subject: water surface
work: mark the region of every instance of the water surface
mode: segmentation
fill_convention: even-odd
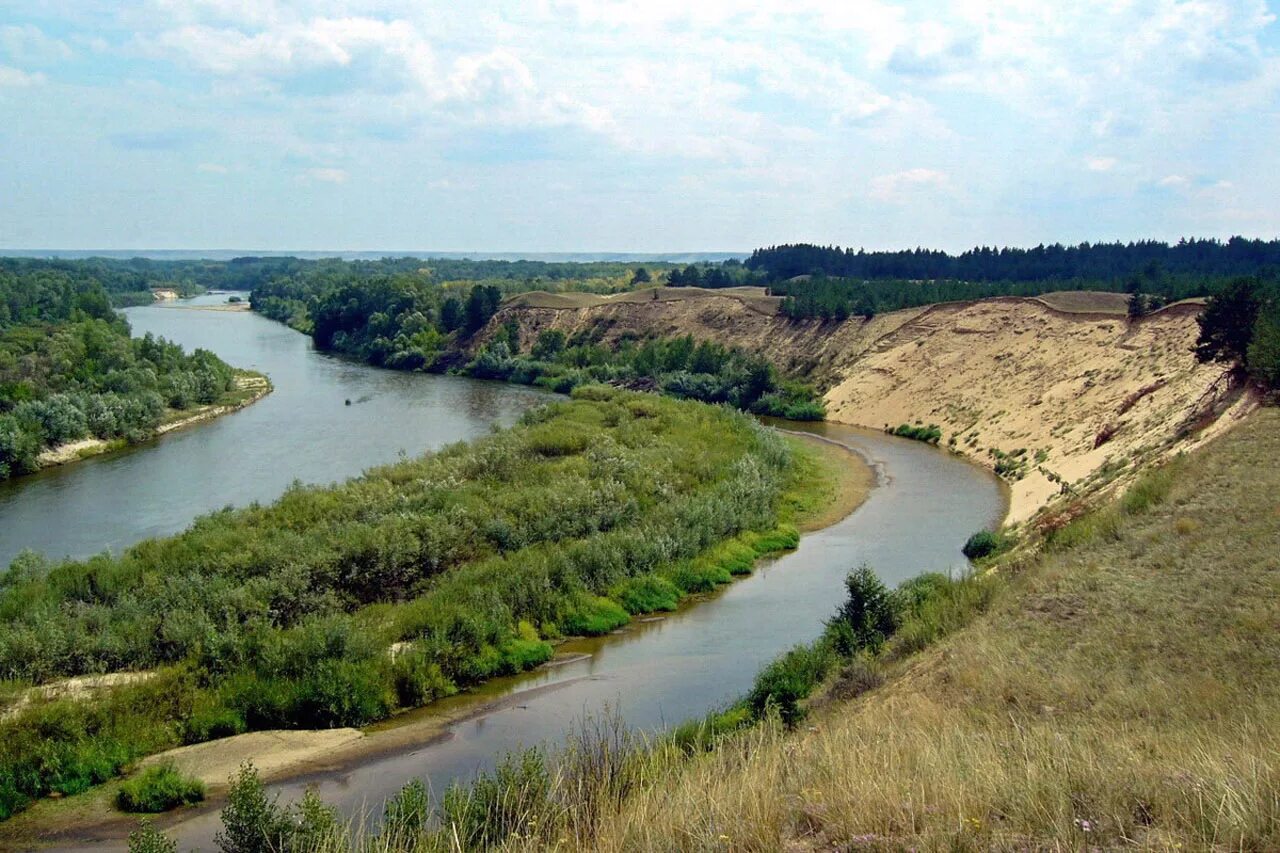
[[[117,552],[147,537],[177,533],[196,517],[224,506],[273,501],[296,479],[308,484],[342,481],[372,466],[488,433],[496,425],[508,425],[526,408],[549,397],[546,393],[525,387],[462,378],[381,370],[315,352],[308,337],[249,312],[192,310],[203,305],[226,305],[228,295],[224,294],[126,310],[135,335],[155,333],[185,346],[208,348],[232,365],[267,373],[276,390],[241,411],[170,433],[144,445],[0,483],[0,568],[25,548],[56,557],[85,557],[107,549]]]

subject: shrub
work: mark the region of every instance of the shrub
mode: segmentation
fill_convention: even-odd
[[[605,634],[627,623],[631,617],[622,606],[607,598],[587,595],[583,595],[578,598],[574,610],[564,616],[560,624],[561,629],[568,635],[593,636]]]
[[[611,597],[616,600],[632,615],[675,610],[678,606],[681,595],[680,591],[670,580],[653,574],[629,579],[617,585],[610,592]]]
[[[808,696],[826,675],[833,661],[833,655],[827,643],[818,643],[797,646],[765,667],[757,677],[747,701],[756,719],[762,719],[770,710],[774,710],[785,725],[794,726],[804,716],[799,703]]]
[[[195,709],[185,724],[184,741],[189,744],[240,734],[247,730],[246,722],[241,714],[236,710],[221,704],[215,704]]]
[[[431,816],[430,797],[425,785],[419,780],[413,780],[387,801],[384,810],[383,832],[384,836],[395,841],[405,841],[419,835],[427,826]]]
[[[940,442],[942,435],[942,429],[935,424],[923,425],[904,424],[891,431],[893,435],[936,445]]]
[[[898,612],[894,597],[868,565],[864,565],[848,575],[845,582],[847,597],[835,616],[827,624],[827,634],[837,652],[846,657],[865,649],[875,653],[898,626]]]
[[[395,689],[398,703],[401,707],[412,708],[421,706],[456,693],[458,688],[443,672],[439,664],[422,647],[415,647],[396,655],[393,665]]]
[[[149,820],[144,819],[139,822],[138,828],[129,834],[128,841],[128,853],[177,853],[177,843],[156,830]]]
[[[462,849],[486,849],[498,846],[515,832],[528,828],[531,820],[544,813],[549,799],[551,782],[544,755],[538,749],[530,749],[518,755],[508,755],[491,774],[482,772],[469,787],[452,786],[444,796],[441,809],[446,835],[461,841]]]
[[[213,839],[223,853],[275,853],[285,849],[290,828],[287,813],[277,805],[276,799],[269,799],[259,776],[252,764],[246,762],[233,778],[226,805],[221,812],[223,828]]]
[[[1007,538],[996,532],[984,530],[976,533],[969,537],[962,549],[964,556],[971,560],[977,560],[997,554],[1007,549],[1011,544]]]
[[[133,778],[123,782],[115,800],[121,810],[128,812],[157,813],[167,811],[180,806],[196,803],[204,799],[205,791],[204,785],[198,780],[185,777],[170,760],[146,768]]]

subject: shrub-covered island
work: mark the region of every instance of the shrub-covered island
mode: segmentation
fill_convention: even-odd
[[[784,437],[729,409],[593,385],[577,388],[572,399],[531,411],[519,425],[481,440],[375,470],[337,487],[295,487],[274,504],[222,511],[200,519],[182,535],[143,542],[123,554],[52,566],[21,558],[0,579],[0,695],[16,696],[27,686],[90,673],[133,671],[147,675],[93,702],[34,700],[0,719],[0,816],[48,792],[75,793],[111,777],[139,756],[170,747],[260,728],[360,725],[432,700],[496,674],[517,672],[549,659],[556,636],[608,632],[636,613],[672,608],[687,593],[708,590],[751,568],[755,556],[795,546],[798,536],[787,517],[827,484],[814,460]]]

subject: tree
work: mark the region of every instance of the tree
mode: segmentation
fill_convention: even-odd
[[[898,627],[898,615],[892,594],[869,566],[865,564],[848,575],[845,582],[848,597],[828,624],[828,632],[837,651],[846,657],[864,649],[875,652]]]
[[[1259,382],[1269,388],[1280,388],[1280,303],[1274,303],[1259,314],[1251,343],[1247,351],[1247,364],[1250,374]]]
[[[1257,321],[1260,304],[1257,281],[1252,278],[1238,278],[1229,283],[1221,292],[1210,299],[1197,321],[1201,329],[1195,351],[1197,359],[1201,362],[1225,362],[1244,366]]]
[[[566,335],[562,330],[551,329],[540,332],[531,352],[532,357],[537,360],[547,361],[553,359],[565,349]]]
[[[1139,292],[1132,292],[1128,298],[1127,311],[1129,320],[1134,320],[1142,317],[1149,313],[1150,307],[1150,300],[1147,295]]]
[[[645,267],[641,266],[642,267],[637,267],[633,274],[631,281],[631,285],[648,284],[651,280],[651,275]]]
[[[473,334],[485,325],[496,312],[501,300],[501,291],[495,286],[478,286],[472,288],[465,306],[465,328],[468,334]]]
[[[456,297],[450,296],[442,302],[440,310],[440,324],[444,332],[451,332],[461,327],[464,320],[462,304]]]

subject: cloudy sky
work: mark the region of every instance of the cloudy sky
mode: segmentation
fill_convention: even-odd
[[[1158,237],[1280,234],[1280,24],[1261,0],[961,0],[951,3],[862,0],[704,0],[472,2],[295,0],[0,0],[0,247],[645,251],[730,250],[801,240],[885,248],[924,245],[957,250],[973,245]]]

